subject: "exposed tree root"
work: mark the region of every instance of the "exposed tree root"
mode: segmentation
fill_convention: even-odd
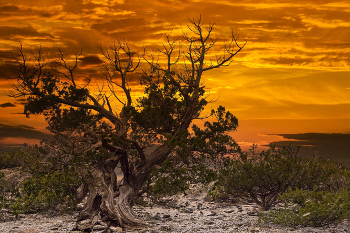
[[[110,226],[119,226],[123,228],[144,227],[149,227],[149,224],[139,219],[130,207],[129,201],[133,193],[132,188],[128,185],[121,186],[119,189],[119,196],[114,199],[114,194],[113,187],[107,184],[104,178],[103,171],[97,168],[93,175],[93,181],[89,185],[89,192],[85,208],[80,213],[75,229],[86,232],[107,230]]]

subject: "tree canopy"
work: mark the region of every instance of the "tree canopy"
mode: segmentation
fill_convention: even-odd
[[[204,26],[201,18],[189,21],[188,30],[181,39],[171,37],[171,34],[166,35],[166,41],[159,53],[165,57],[164,64],[153,55],[145,51],[142,55],[132,49],[127,42],[118,41],[100,48],[105,61],[102,68],[103,79],[96,92],[93,88],[93,77],[86,77],[86,82],[81,82],[76,75],[80,53],[76,53],[72,61],[66,58],[61,48],[58,49],[58,58],[54,63],[45,61],[41,47],[29,55],[25,54],[22,44],[18,49],[14,63],[9,64],[16,81],[15,90],[8,95],[15,97],[26,97],[27,101],[23,110],[28,117],[32,114],[44,114],[49,124],[48,129],[62,139],[55,153],[68,154],[61,148],[69,148],[69,166],[78,165],[85,168],[91,176],[85,179],[85,194],[88,198],[85,208],[80,214],[76,228],[80,230],[92,230],[97,224],[104,225],[108,222],[124,227],[143,226],[148,224],[134,216],[129,204],[143,192],[143,186],[150,172],[170,157],[178,156],[177,163],[181,166],[190,165],[201,159],[213,160],[213,156],[223,156],[238,151],[239,147],[226,132],[237,129],[238,119],[223,107],[210,111],[214,121],[206,121],[202,128],[192,124],[195,119],[203,119],[202,112],[209,101],[202,78],[205,71],[229,65],[235,55],[243,49],[246,43],[240,46],[232,33],[231,40],[222,45],[222,53],[213,60],[209,55],[216,45],[216,40],[211,38],[214,24]],[[139,83],[144,89],[143,95],[139,96],[132,95],[133,83],[130,74],[137,74]],[[119,184],[114,170],[117,166],[121,167],[123,178]],[[138,73],[141,64],[147,64],[149,68]],[[147,148],[155,148],[152,152],[146,153]]]

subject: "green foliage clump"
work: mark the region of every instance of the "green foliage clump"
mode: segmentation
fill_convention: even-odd
[[[190,184],[197,183],[207,184],[217,179],[217,175],[215,171],[207,168],[204,164],[200,164],[194,165],[190,169],[185,167],[177,168],[171,160],[167,159],[159,169],[154,169],[149,176],[147,184],[147,195],[156,199],[166,196],[173,195],[180,193],[186,194],[186,192],[189,188]]]
[[[25,180],[14,180],[15,185],[5,179],[4,174],[0,172],[0,206],[11,210],[17,215],[21,213],[43,212],[48,210],[65,211],[74,210],[78,201],[76,191],[82,182],[81,176],[78,172],[77,168],[68,165],[65,157],[52,154],[50,154],[50,147],[46,146],[31,146],[25,145],[20,149],[9,153],[20,162],[16,165],[21,167],[17,172],[27,172],[29,178]]]
[[[188,183],[190,179],[189,175],[184,168],[176,169],[173,164],[170,160],[166,160],[161,168],[157,170],[153,170],[149,177],[148,184],[148,195],[157,197],[176,194],[180,192],[185,192],[189,187]]]
[[[0,151],[0,169],[13,168],[21,166],[21,161],[19,157],[18,155],[17,157],[18,150],[13,150],[15,151],[11,151],[3,152],[5,151]]]
[[[74,210],[77,204],[76,191],[79,186],[80,181],[76,172],[72,170],[68,172],[61,172],[57,171],[51,174],[37,175],[33,176],[28,180],[21,184],[21,195],[17,198],[16,202],[12,206],[12,210],[16,213],[25,213],[40,212],[49,210],[64,211],[70,210]]]
[[[0,209],[3,208],[7,209],[11,208],[12,204],[14,203],[14,199],[19,196],[19,191],[18,187],[11,182],[6,179],[5,176],[4,172],[0,172]]]
[[[276,202],[280,202],[284,203],[284,208],[278,208],[274,209],[269,212],[259,214],[262,221],[291,226],[321,226],[336,222],[350,217],[350,171],[338,162],[316,157],[310,161],[308,160],[300,160],[299,175],[294,177],[293,183],[288,183],[287,188],[278,194]],[[262,173],[261,181],[264,182],[265,177]],[[283,175],[285,171],[281,170],[279,175]],[[294,167],[293,162],[290,166]]]
[[[6,187],[8,186],[8,182],[4,179],[4,173],[2,172],[0,172],[0,208],[1,208],[5,207],[7,202],[6,193]]]
[[[304,167],[304,174],[305,172],[304,178],[301,183],[298,187],[299,189],[308,190],[312,190],[317,189],[317,191],[325,191],[336,192],[341,189],[345,187],[350,187],[350,173],[348,169],[343,165],[338,162],[323,158],[315,157]]]
[[[290,147],[284,147],[276,149],[275,147],[271,146],[269,150],[261,152],[260,154],[256,155],[254,146],[250,154],[242,153],[238,159],[234,159],[226,158],[223,168],[220,171],[218,182],[216,184],[216,192],[212,192],[215,194],[221,193],[221,195],[225,194],[229,194],[236,197],[249,197],[265,210],[267,210],[277,202],[278,195],[283,193],[290,187],[297,187],[304,178],[305,173],[303,169],[307,163],[307,160],[296,156],[297,152]]]
[[[153,197],[158,198],[179,193],[185,193],[190,186],[190,184],[199,183],[206,185],[216,180],[218,176],[218,172],[222,166],[223,157],[236,154],[241,150],[233,138],[228,135],[226,131],[231,131],[236,129],[238,125],[238,120],[233,114],[225,110],[225,108],[220,106],[216,111],[212,110],[211,115],[215,117],[217,121],[209,122],[205,122],[203,129],[193,124],[191,133],[186,130],[183,131],[182,137],[173,141],[169,142],[169,146],[174,147],[173,151],[163,163],[162,166],[156,168],[149,174],[148,179],[144,188],[148,195]]]
[[[345,219],[349,219],[350,215],[350,190],[342,189],[337,192],[329,191],[303,190],[296,189],[294,190],[290,189],[279,197],[280,200],[285,203],[285,208],[274,209],[267,213],[260,213],[260,219],[266,222],[270,222],[290,226],[311,226],[318,227],[339,221]]]
[[[226,158],[223,168],[220,170],[219,177],[214,190],[210,194],[214,196],[224,196],[228,194],[234,197],[240,197],[244,198],[248,197],[261,206],[264,210],[268,210],[278,202],[278,196],[282,194],[289,189],[313,190],[322,191],[335,192],[344,187],[349,187],[350,183],[350,174],[346,168],[337,162],[316,157],[310,161],[308,159],[297,156],[299,149],[293,149],[291,145],[280,148],[271,146],[269,150],[256,154],[254,146],[249,153],[241,153],[238,159],[234,159]]]

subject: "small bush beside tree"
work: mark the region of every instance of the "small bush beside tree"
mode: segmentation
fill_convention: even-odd
[[[341,221],[341,220],[350,218],[350,190],[346,189],[338,190],[337,192],[331,191],[302,190],[296,189],[294,190],[290,189],[290,190],[279,196],[279,200],[285,203],[285,208],[274,209],[267,213],[260,213],[260,219],[267,222],[289,226],[309,226],[318,227]]]
[[[271,146],[269,150],[256,154],[254,146],[250,153],[242,153],[238,159],[227,158],[223,169],[221,169],[218,181],[216,186],[222,193],[226,193],[237,197],[250,198],[256,203],[261,206],[263,210],[267,210],[277,203],[277,197],[291,187],[297,187],[304,178],[306,173],[304,168],[307,164],[307,160],[297,156],[298,150],[293,149],[291,146],[287,147],[278,148]]]
[[[0,149],[0,169],[12,168],[19,167],[21,166],[21,162],[18,156],[17,157],[18,150],[8,151],[1,151]]]
[[[11,209],[16,216],[22,213],[34,213],[51,211],[56,212],[65,212],[75,210],[79,200],[77,191],[79,186],[83,183],[82,174],[78,172],[79,168],[69,165],[69,161],[64,153],[54,150],[59,146],[54,144],[59,142],[57,138],[53,141],[47,140],[42,142],[42,145],[35,145],[33,146],[25,145],[20,149],[10,152],[18,161],[14,172],[19,173],[9,180],[5,178],[4,174],[0,172],[0,207]],[[23,176],[25,173],[25,179]]]
[[[12,209],[15,214],[22,213],[31,213],[46,212],[50,210],[57,212],[64,212],[76,210],[76,207],[78,203],[77,194],[77,190],[80,184],[79,177],[74,170],[66,172],[61,172],[57,171],[51,174],[38,175],[34,176],[22,183],[21,188],[21,195],[17,198],[16,202],[12,205]]]
[[[285,204],[283,208],[278,208],[266,213],[260,214],[260,219],[266,222],[291,226],[313,226],[317,227],[338,222],[344,219],[349,219],[350,207],[350,170],[337,162],[316,157],[312,160],[303,168],[305,171],[305,178],[300,182],[301,186],[294,188],[290,188],[278,197],[278,201]]]
[[[305,177],[300,183],[301,184],[297,187],[302,190],[312,190],[316,189],[318,191],[325,191],[336,192],[341,189],[345,188],[350,187],[350,176],[349,169],[340,163],[335,161],[318,157],[314,157],[313,159],[309,161],[307,165],[304,169]]]

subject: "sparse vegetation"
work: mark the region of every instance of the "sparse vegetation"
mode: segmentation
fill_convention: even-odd
[[[305,166],[307,166],[308,160],[297,156],[298,150],[291,147],[276,148],[271,145],[271,148],[258,154],[255,151],[255,146],[251,149],[250,153],[242,153],[239,158],[226,158],[225,161],[224,166],[219,172],[219,178],[215,187],[216,191],[211,193],[219,196],[228,194],[235,197],[250,198],[265,210],[267,210],[277,203],[277,197],[291,187],[294,188],[300,186],[306,175]]]
[[[260,216],[263,221],[292,226],[321,226],[336,222],[345,219],[349,219],[350,207],[350,171],[345,167],[334,161],[319,158],[315,158],[304,166],[305,174],[304,179],[300,182],[299,187],[290,188],[278,197],[278,201],[284,203],[285,207],[275,209]]]
[[[21,191],[20,195],[12,206],[13,213],[32,213],[45,212],[49,210],[53,210],[57,212],[65,212],[75,210],[78,203],[76,191],[81,183],[75,171],[61,172],[57,171],[51,174],[37,175],[32,177],[21,184]]]
[[[7,188],[8,186],[8,182],[4,179],[4,175],[5,176],[3,172],[0,172],[0,208],[7,208],[9,207],[7,203],[8,201],[6,195],[7,191],[8,192]]]
[[[4,174],[0,172],[0,206],[11,209],[16,216],[21,213],[27,213],[53,211],[58,212],[66,212],[70,210],[75,210],[78,202],[77,193],[77,189],[82,182],[80,174],[71,166],[64,166],[64,156],[55,156],[54,159],[48,155],[49,148],[42,146],[32,146],[24,145],[21,149],[11,152],[11,155],[17,158],[17,163],[15,173],[17,173],[11,181],[5,179]],[[29,178],[23,179],[19,179],[22,173],[26,173]],[[15,180],[16,178],[20,180]]]
[[[18,154],[18,150],[8,151],[1,151],[0,149],[0,169],[12,168],[21,166],[21,161],[19,157],[17,156]]]
[[[204,159],[202,164],[189,167],[175,167],[172,159],[179,159],[179,156],[172,156],[159,167],[154,168],[145,187],[145,192],[155,200],[160,200],[163,196],[176,194],[180,192],[185,193],[191,183],[209,184],[217,179],[216,185],[208,194],[214,199],[226,200],[239,197],[252,200],[261,205],[263,210],[270,210],[259,213],[260,221],[289,226],[321,226],[337,222],[350,217],[350,170],[336,162],[316,157],[310,161],[297,156],[298,149],[290,147],[276,148],[272,146],[269,150],[257,154],[254,146],[249,153],[242,153],[236,158],[221,157],[217,159],[216,166],[206,166]],[[11,209],[15,214],[47,211],[64,212],[75,210],[77,204],[80,200],[77,195],[77,190],[82,181],[82,176],[71,166],[62,166],[63,162],[56,156],[54,160],[48,156],[48,150],[41,146],[25,147],[11,154],[21,159],[22,163],[13,167],[22,167],[22,171],[32,171],[32,177],[26,180],[19,185],[11,185],[4,177],[4,173],[0,173],[0,207]],[[278,203],[284,206],[273,207]],[[24,160],[26,165],[22,165]],[[196,157],[191,159],[200,159]]]
[[[290,226],[312,226],[317,227],[338,222],[341,220],[350,218],[350,193],[349,189],[343,189],[336,192],[332,191],[325,191],[290,189],[290,190],[279,196],[279,200],[286,204],[284,208],[278,208],[266,213],[260,213],[260,219],[266,222],[272,222],[272,223]]]
[[[207,168],[204,164],[196,165],[192,166],[191,169],[185,168],[183,167],[179,168],[175,168],[173,164],[170,160],[166,160],[163,165],[163,166],[158,169],[153,170],[149,177],[149,179],[145,186],[145,191],[148,197],[150,197],[153,199],[159,199],[163,197],[168,195],[172,195],[182,193],[186,194],[186,192],[189,188],[190,184],[200,183],[206,185],[216,180],[217,178],[217,172],[213,169]]]

